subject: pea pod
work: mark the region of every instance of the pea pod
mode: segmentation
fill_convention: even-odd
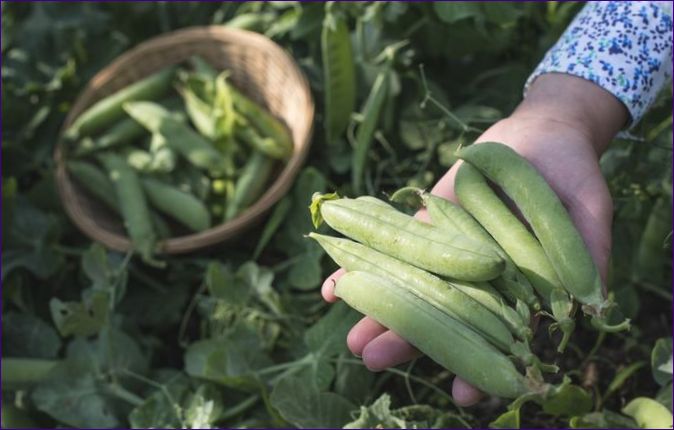
[[[163,213],[175,219],[187,227],[194,231],[203,231],[210,227],[210,215],[207,208],[202,202],[192,195],[181,191],[171,186],[152,178],[143,178],[142,181],[143,186],[150,203]]]
[[[258,131],[261,136],[271,138],[275,145],[272,153],[281,155],[281,158],[286,158],[292,153],[293,147],[292,139],[287,128],[282,122],[272,115],[265,109],[247,97],[234,87],[230,85],[229,89],[231,93],[235,110],[246,118],[247,121]]]
[[[507,254],[483,227],[468,213],[462,208],[443,198],[423,192],[421,196],[433,224],[451,231],[459,231],[476,240],[481,241],[492,247],[505,262],[505,269],[503,274],[491,282],[513,302],[520,300],[537,312],[540,308],[540,303],[534,292],[532,287],[527,278],[520,272]]]
[[[130,143],[139,138],[147,134],[147,130],[140,124],[131,118],[123,118],[99,135],[95,137],[87,137],[81,140],[74,152],[74,155],[79,157],[87,155],[97,151],[106,149],[120,145]],[[175,118],[181,121],[185,120],[184,114],[178,111],[180,106],[178,98],[172,98],[163,103],[166,108],[171,110]]]
[[[274,166],[274,160],[259,152],[253,152],[243,169],[243,170],[235,185],[234,193],[225,210],[225,220],[232,219],[257,199],[262,193],[268,181]]]
[[[473,328],[492,344],[502,351],[509,353],[514,342],[512,334],[526,341],[531,335],[531,331],[527,325],[507,326],[505,321],[482,305],[478,300],[463,292],[461,288],[443,280],[425,271],[350,240],[310,233],[309,237],[317,241],[337,264],[348,271],[365,271],[396,282],[401,288],[408,289],[431,304]]]
[[[151,100],[160,98],[170,89],[175,73],[176,67],[169,67],[136,82],[97,102],[80,114],[66,132],[66,137],[75,139],[98,131],[114,123],[124,117],[123,105],[128,102],[142,100]]]
[[[103,203],[109,208],[117,212],[119,207],[115,189],[112,183],[103,171],[91,163],[82,161],[71,160],[67,162],[68,172],[73,175],[77,182],[95,197]]]
[[[500,275],[504,267],[504,261],[490,249],[486,249],[479,243],[459,234],[451,235],[444,234],[435,227],[393,209],[366,201],[355,199],[340,199],[336,196],[315,194],[312,200],[312,211],[316,221],[323,219],[334,229],[351,238],[384,253],[416,266],[438,274],[462,280],[480,281],[492,279]]]
[[[93,164],[82,161],[70,160],[67,164],[68,171],[73,175],[77,182],[115,213],[119,214],[119,205],[113,184],[103,171]],[[171,233],[169,227],[159,214],[151,210],[152,223],[159,238],[164,239],[170,237]]]
[[[648,217],[635,254],[633,266],[633,278],[637,280],[648,280],[658,283],[662,282],[663,278],[663,270],[662,257],[664,245],[667,237],[672,231],[672,211],[670,201],[664,197],[661,197],[656,200]]]
[[[563,286],[575,299],[582,303],[584,313],[593,316],[594,325],[607,330],[629,329],[629,321],[625,321],[617,326],[611,327],[605,325],[606,313],[611,304],[604,296],[600,276],[583,239],[571,220],[566,210],[557,196],[544,179],[529,162],[504,144],[488,142],[470,146],[459,151],[458,156],[473,165],[500,187],[515,203],[532,228]]]
[[[503,249],[526,277],[549,309],[553,311],[553,316],[556,321],[554,328],[559,328],[564,335],[557,349],[563,351],[575,327],[575,322],[570,316],[573,309],[572,301],[562,287],[558,277],[551,265],[540,244],[536,239],[495,194],[479,171],[465,163],[460,168],[455,178],[454,190],[461,204],[489,233]]]
[[[227,164],[222,155],[215,149],[211,143],[195,132],[186,125],[174,119],[166,109],[156,103],[146,102],[133,102],[125,105],[124,109],[129,113],[129,115],[153,133],[160,133],[166,140],[167,145],[185,158],[196,167],[207,170],[215,176],[227,174],[224,170]]]
[[[326,133],[326,140],[328,144],[334,144],[339,136],[345,131],[355,107],[356,99],[356,86],[355,69],[353,61],[353,55],[349,30],[343,16],[334,12],[334,2],[327,2],[326,7],[326,13],[322,28],[321,39],[321,47],[324,77],[325,98],[324,113],[325,111],[324,125]]]
[[[525,375],[520,374],[510,360],[486,341],[469,327],[464,325],[412,293],[380,277],[364,272],[355,271],[347,273],[340,278],[336,285],[335,294],[356,310],[372,318],[399,335],[435,361],[472,385],[489,394],[507,398],[516,398],[531,392]]]
[[[378,75],[362,110],[363,120],[356,132],[356,140],[353,154],[352,169],[352,184],[356,193],[361,193],[365,166],[369,149],[372,141],[375,129],[379,121],[380,114],[388,93],[390,69],[389,63]]]
[[[151,262],[157,238],[153,226],[149,207],[139,178],[134,169],[129,166],[124,159],[114,153],[102,153],[98,157],[107,170],[109,177],[113,183],[120,211],[124,220],[124,225],[131,239],[134,249],[138,251],[145,261]]]

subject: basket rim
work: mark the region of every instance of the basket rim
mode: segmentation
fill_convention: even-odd
[[[194,26],[159,35],[144,41],[124,52],[93,76],[75,100],[60,130],[60,136],[86,107],[100,98],[95,96],[97,89],[111,79],[117,70],[133,66],[133,62],[147,52],[163,49],[179,43],[206,41],[225,43],[237,43],[265,50],[292,76],[292,80],[304,96],[302,111],[306,113],[302,118],[300,125],[301,134],[294,144],[293,154],[262,196],[235,218],[204,231],[158,241],[156,254],[177,254],[190,252],[209,247],[233,238],[255,223],[284,195],[288,192],[310,149],[315,107],[308,80],[295,61],[280,45],[263,35],[250,31],[219,26]],[[75,190],[65,167],[65,151],[60,141],[55,146],[54,154],[57,189],[66,212],[76,226],[86,235],[111,249],[125,252],[132,248],[128,236],[102,228],[88,217],[77,202]]]

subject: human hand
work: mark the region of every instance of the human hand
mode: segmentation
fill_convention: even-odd
[[[592,83],[569,75],[550,74],[539,77],[530,88],[527,97],[511,116],[496,123],[481,135],[475,142],[495,141],[506,144],[531,162],[544,177],[566,207],[572,220],[584,239],[603,280],[606,279],[611,243],[612,200],[600,170],[598,160],[615,133],[626,123],[627,112],[623,105],[613,96]],[[348,348],[356,355],[361,357],[368,368],[375,371],[403,363],[419,356],[420,352],[403,339],[368,317],[365,317],[352,328],[347,338]],[[453,381],[452,394],[456,403],[461,406],[470,406],[482,399],[482,393],[458,377]],[[436,184],[431,193],[457,202],[454,192],[454,177],[461,163],[456,163]],[[334,291],[335,282],[345,271],[340,269],[327,278],[322,287],[322,295],[327,302],[337,301]],[[416,216],[426,219],[423,210]]]

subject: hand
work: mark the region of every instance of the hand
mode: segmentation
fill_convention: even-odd
[[[606,279],[611,242],[612,200],[599,168],[598,160],[612,138],[627,120],[627,110],[616,98],[591,82],[568,75],[548,74],[539,77],[531,87],[526,98],[511,116],[496,123],[479,137],[475,142],[494,141],[504,143],[529,160],[544,177],[565,205],[574,223],[583,237],[603,279]],[[420,352],[404,340],[366,316],[352,328],[347,339],[348,348],[356,355],[361,356],[365,365],[375,371],[403,363],[419,356]],[[469,406],[479,401],[483,396],[481,392],[458,377],[453,381],[452,394],[456,403],[461,406]],[[455,175],[460,163],[456,163],[437,183],[431,193],[457,202],[453,189]],[[345,272],[341,268],[323,283],[322,294],[327,302],[337,301],[333,291],[335,282]],[[424,218],[422,211],[418,216]]]

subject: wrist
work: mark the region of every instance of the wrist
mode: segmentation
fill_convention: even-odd
[[[557,73],[548,73],[540,76],[531,84],[524,99],[513,113],[512,117],[535,119],[557,122],[570,126],[587,135],[589,141],[598,155],[602,153],[616,134],[625,126],[629,118],[627,109],[615,96],[592,82],[572,75]]]

